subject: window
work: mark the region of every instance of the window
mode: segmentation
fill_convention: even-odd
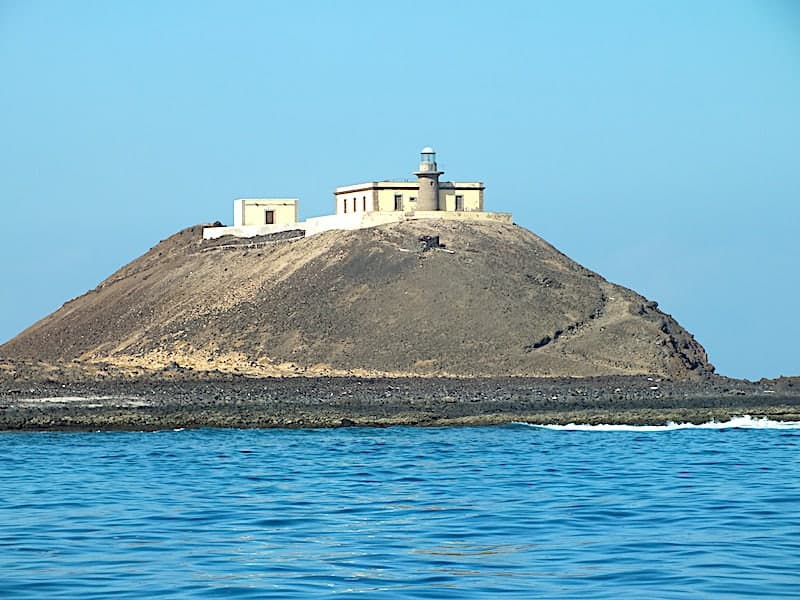
[[[345,197],[343,200],[343,212],[346,213],[348,212],[347,201],[347,200]]]
[[[458,211],[464,211],[464,199],[463,195],[456,195],[455,198],[455,210]]]
[[[362,209],[365,213],[366,211],[366,196],[363,196],[362,199]]]
[[[353,197],[352,202],[352,206],[353,212],[356,212],[357,208],[356,205],[356,201],[357,201],[356,197]]]
[[[394,197],[394,210],[397,211],[403,210],[403,203],[402,194],[395,194]]]
[[[274,210],[266,210],[265,213],[265,224],[269,225],[270,224],[274,224]]]

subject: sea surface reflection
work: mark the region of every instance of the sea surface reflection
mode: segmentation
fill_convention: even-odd
[[[800,587],[800,430],[763,427],[610,431],[558,430],[518,425],[501,427],[302,430],[192,430],[139,433],[0,433],[0,596],[81,598],[230,597],[486,598],[490,597],[593,598],[797,598]]]

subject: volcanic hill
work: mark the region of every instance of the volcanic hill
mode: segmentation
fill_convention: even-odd
[[[166,239],[85,294],[69,302],[0,347],[4,358],[51,362],[76,361],[140,370],[179,369],[235,372],[256,375],[315,375],[588,376],[618,374],[651,374],[681,379],[713,372],[703,348],[675,320],[645,298],[582,267],[526,229],[503,223],[428,220],[404,222],[356,231],[332,231],[307,238],[202,240],[202,226],[190,227]],[[441,244],[419,242],[422,236],[438,236]]]

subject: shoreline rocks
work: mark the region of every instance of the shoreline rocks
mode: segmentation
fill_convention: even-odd
[[[333,377],[255,378],[239,377],[201,378],[188,376],[174,379],[157,378],[61,381],[48,377],[21,379],[0,379],[0,430],[78,430],[153,430],[208,427],[253,428],[301,428],[359,426],[397,426],[494,425],[521,422],[536,424],[611,424],[656,425],[672,422],[700,423],[746,415],[781,420],[800,420],[800,378],[787,378],[754,382],[717,377],[694,380],[671,380],[642,376],[622,376],[579,378],[381,378]]]

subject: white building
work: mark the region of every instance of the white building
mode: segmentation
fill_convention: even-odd
[[[384,181],[363,183],[339,187],[335,191],[335,214],[345,214],[357,212],[430,211],[483,211],[483,196],[484,186],[482,182],[440,182],[438,177],[444,173],[438,170],[435,151],[428,146],[421,151],[420,163],[416,181]]]
[[[203,230],[203,239],[213,239],[228,235],[239,237],[250,237],[293,230],[303,230],[306,236],[330,230],[340,229],[344,230],[365,228],[404,220],[437,218],[453,220],[491,220],[512,223],[512,218],[510,213],[493,213],[484,211],[484,186],[482,182],[440,182],[439,178],[443,171],[439,171],[434,150],[427,146],[421,152],[416,181],[383,181],[362,183],[335,188],[335,214],[298,221],[298,200],[291,198],[265,198],[239,199],[234,202],[234,225],[230,227],[208,227]]]
[[[234,227],[253,225],[279,225],[295,223],[298,221],[298,199],[282,198],[264,198],[262,199],[238,199],[234,201]]]

